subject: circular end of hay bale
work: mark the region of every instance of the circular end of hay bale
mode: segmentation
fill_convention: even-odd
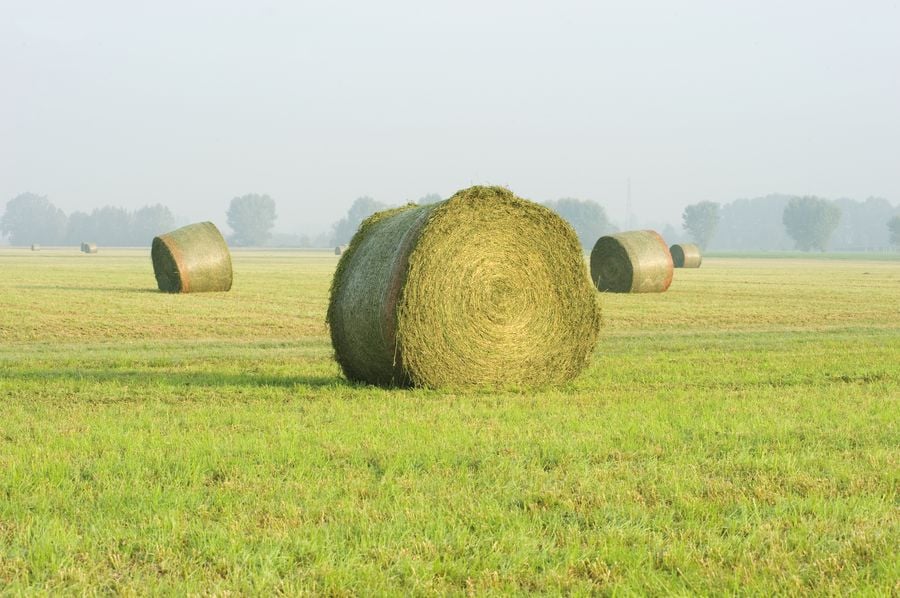
[[[81,252],[88,254],[96,254],[98,251],[97,245],[94,243],[82,243],[81,248]]]
[[[151,257],[159,290],[173,293],[229,291],[232,285],[233,275],[230,253],[224,238],[212,222],[204,222],[189,225],[154,238],[151,247]]]
[[[673,262],[675,268],[699,268],[702,262],[702,255],[698,246],[694,244],[675,244],[670,247],[670,252],[672,256]]]
[[[422,206],[409,206],[374,215],[362,225],[338,265],[329,306],[329,321],[337,360],[349,379],[384,385],[410,385],[428,387],[474,387],[537,386],[567,381],[579,373],[587,362],[599,335],[600,317],[596,294],[588,277],[578,239],[569,225],[548,209],[520,198],[499,187],[472,187],[443,202]]]
[[[673,275],[673,266],[672,257],[662,237],[652,229],[611,234],[600,238],[592,250],[590,261],[591,278],[598,289],[607,292],[628,293],[663,292],[669,288]]]

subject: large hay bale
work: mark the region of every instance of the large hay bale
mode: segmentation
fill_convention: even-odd
[[[375,214],[363,222],[338,264],[331,289],[328,317],[336,359],[349,380],[385,385],[436,387],[480,387],[533,386],[562,382],[576,376],[585,365],[599,336],[600,316],[596,294],[589,280],[578,240],[570,226],[551,211],[498,187],[471,187],[442,202],[421,206],[411,205]]]
[[[94,243],[84,243],[84,241],[81,245],[81,252],[88,254],[94,254],[98,253],[98,246]]]
[[[670,247],[670,251],[675,268],[699,268],[702,262],[702,255],[698,246],[694,244],[675,244]]]
[[[211,221],[189,225],[159,236],[153,239],[151,253],[155,276],[160,290],[173,293],[224,291],[230,290],[233,278],[231,257],[227,244],[217,227]]]
[[[591,277],[598,289],[603,291],[630,293],[665,292],[671,284],[673,273],[673,262],[667,245],[659,234],[651,230],[640,230],[612,234],[599,238],[592,251],[590,261]]]

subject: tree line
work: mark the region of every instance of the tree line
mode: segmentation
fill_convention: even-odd
[[[0,222],[0,235],[6,235],[12,245],[78,245],[83,242],[91,242],[106,246],[149,246],[152,238],[176,228],[176,220],[169,208],[161,204],[149,205],[134,211],[114,206],[105,206],[89,212],[76,211],[68,215],[43,196],[32,193],[23,193],[9,200]],[[249,194],[232,199],[227,215],[229,225],[234,232],[230,240],[234,245],[263,245],[269,239],[276,217],[274,200],[267,195]]]
[[[853,251],[882,250],[891,246],[900,247],[900,207],[893,206],[884,198],[870,198],[864,201],[846,199],[830,200],[812,196],[791,196],[774,194],[763,197],[739,200],[723,205],[707,201],[687,206],[683,213],[683,227],[693,241],[705,248],[734,251],[757,251],[798,249],[802,251]]]
[[[809,196],[770,195],[765,197],[737,200],[726,204],[704,201],[687,206],[682,213],[682,227],[688,237],[705,249],[741,251],[781,250],[795,248],[806,251],[883,249],[889,245],[900,246],[900,209],[881,198],[870,198],[863,202],[846,199],[830,200]],[[86,241],[108,246],[146,246],[157,235],[175,228],[176,220],[169,208],[161,204],[149,205],[134,211],[108,205],[89,212],[77,211],[67,215],[44,196],[24,193],[8,201],[0,223],[0,234],[7,236],[12,244],[75,245]],[[330,231],[313,240],[301,235],[272,233],[277,216],[275,201],[268,195],[248,194],[231,199],[227,212],[227,222],[233,233],[228,240],[235,246],[330,246],[347,244],[362,221],[376,212],[391,207],[366,196],[356,198],[344,217],[334,223]],[[571,224],[584,248],[588,251],[599,237],[618,230],[608,217],[603,206],[594,201],[574,198],[564,198],[543,203]],[[427,194],[414,203],[421,205],[442,201],[439,194]],[[667,227],[665,233],[673,242],[680,233]]]

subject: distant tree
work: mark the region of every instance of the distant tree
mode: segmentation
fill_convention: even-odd
[[[112,206],[106,206],[93,210],[90,216],[94,237],[83,240],[106,246],[129,246],[133,244],[131,236],[132,224],[132,214],[123,208]]]
[[[816,249],[823,252],[827,249],[829,241],[840,221],[841,213],[840,209],[834,202],[811,196],[797,197],[790,200],[784,210],[782,220],[788,234],[794,239],[796,247],[803,251],[810,251]]]
[[[847,251],[869,250],[883,248],[890,244],[889,233],[885,224],[897,211],[889,201],[883,198],[870,197],[863,201],[859,201],[847,198],[840,198],[833,201],[841,211],[840,222],[831,238],[829,246],[832,250]]]
[[[90,214],[80,211],[76,211],[69,216],[65,238],[65,243],[69,245],[78,245],[83,242],[94,242],[97,238],[97,229],[94,221]]]
[[[347,215],[333,225],[333,244],[338,245],[347,244],[353,236],[361,223],[364,220],[376,212],[384,210],[387,206],[367,196],[363,196],[356,199],[348,211]]]
[[[160,204],[143,207],[134,213],[132,219],[132,228],[130,236],[131,244],[138,246],[149,246],[153,238],[174,228],[175,219],[169,208]]]
[[[685,208],[682,215],[683,227],[689,234],[692,240],[703,249],[705,249],[715,234],[717,228],[720,220],[720,204],[708,201],[704,201],[695,204],[689,205]]]
[[[263,246],[269,238],[276,219],[275,201],[267,195],[249,194],[233,198],[227,213],[227,222],[234,232],[232,242],[237,245],[246,246]]]
[[[594,201],[571,198],[563,198],[558,200],[546,202],[544,205],[554,211],[571,224],[575,231],[582,246],[587,249],[591,249],[600,237],[617,230],[608,218],[604,208]]]
[[[33,243],[51,245],[60,244],[64,241],[67,221],[66,216],[63,211],[53,205],[45,196],[41,196],[31,193],[23,193],[8,201],[5,212],[0,222],[0,234],[8,235],[12,245],[28,245]]]
[[[888,221],[887,225],[890,235],[890,240],[891,244],[895,246],[900,247],[900,214],[892,218]]]
[[[435,193],[431,193],[424,196],[418,199],[415,203],[419,205],[424,205],[436,203],[442,201],[441,195]]]

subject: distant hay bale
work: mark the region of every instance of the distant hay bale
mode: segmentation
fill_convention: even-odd
[[[340,260],[331,286],[328,319],[336,359],[349,380],[381,385],[436,387],[480,387],[535,386],[563,382],[576,376],[585,365],[599,336],[600,316],[596,294],[589,280],[578,239],[571,227],[551,211],[499,187],[474,187],[456,193],[450,200],[421,206],[411,205],[378,213],[363,222]]]
[[[41,246],[38,244],[32,244],[30,247],[31,251],[39,251],[41,250]]]
[[[94,254],[98,253],[98,246],[94,243],[81,243],[81,252],[88,254]]]
[[[698,246],[694,244],[675,244],[670,247],[670,251],[675,268],[699,268],[702,262],[702,255]]]
[[[338,256],[342,255],[347,249],[349,247],[346,245],[340,245],[335,247],[334,252],[335,255]]]
[[[673,262],[667,246],[659,234],[651,230],[643,230],[617,233],[602,237],[596,243],[591,254],[590,265],[592,279],[599,290],[622,293],[645,293],[666,291],[671,283],[673,275]]]
[[[225,240],[214,224],[210,222],[204,222],[189,225],[154,238],[152,243],[151,256],[159,290],[172,293],[182,293],[224,291],[230,290],[233,278],[231,256]]]

